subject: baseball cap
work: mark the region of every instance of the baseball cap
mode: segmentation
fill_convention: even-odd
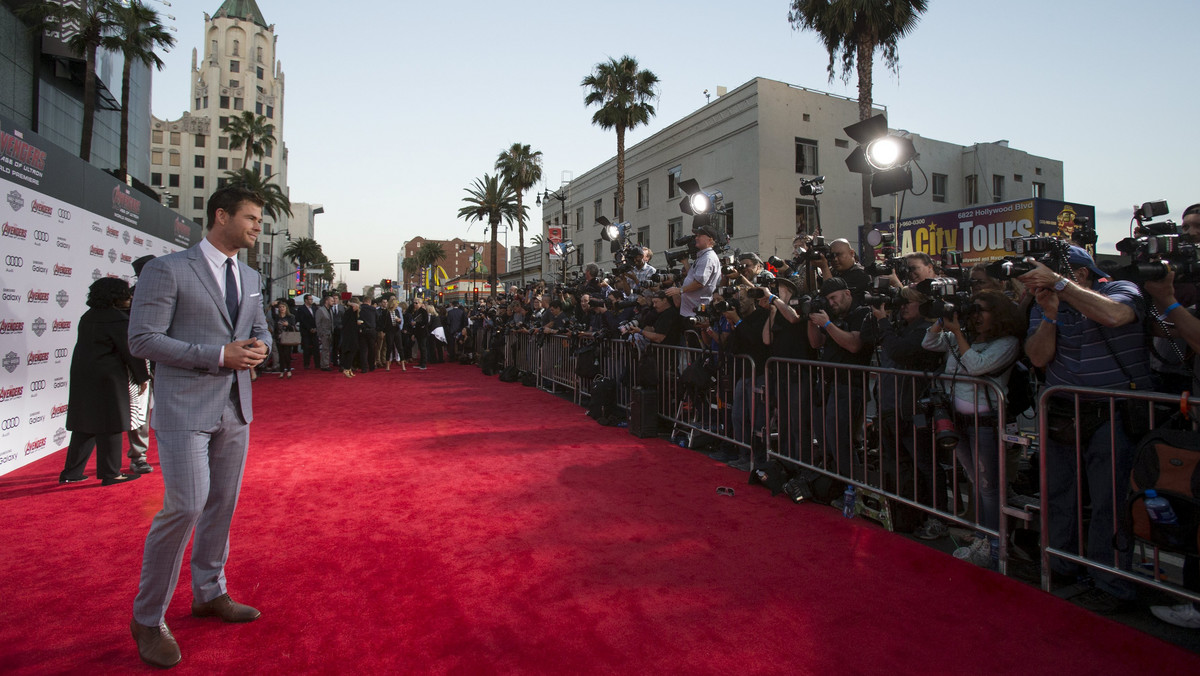
[[[850,290],[845,280],[839,277],[833,277],[823,281],[819,292],[821,296],[826,297],[837,291],[846,290]]]
[[[703,225],[695,229],[694,233],[698,235],[703,234],[715,240],[718,238],[718,233],[717,229],[710,225]]]
[[[1069,247],[1068,263],[1073,268],[1078,268],[1083,267],[1088,269],[1097,279],[1109,277],[1109,274],[1099,268],[1089,253],[1084,248],[1074,245]]]
[[[763,262],[756,252],[743,252],[738,256],[738,260],[750,260],[761,265]]]

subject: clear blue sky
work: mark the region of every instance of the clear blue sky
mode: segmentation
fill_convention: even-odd
[[[493,167],[497,153],[517,141],[543,151],[546,181],[555,188],[563,171],[579,175],[615,155],[615,135],[592,126],[579,82],[599,60],[630,53],[662,80],[657,118],[630,133],[626,143],[634,144],[705,104],[704,89],[733,88],[759,76],[854,97],[857,84],[827,81],[827,57],[815,35],[791,30],[786,0],[735,3],[700,0],[691,3],[619,0],[589,4],[532,0],[512,4],[466,0],[448,3],[287,0],[257,0],[268,23],[274,23],[286,81],[284,140],[288,144],[291,198],[326,206],[317,220],[317,238],[332,259],[362,258],[364,268],[347,279],[351,289],[395,275],[395,252],[414,236],[482,238],[482,227],[455,219],[466,186]],[[1127,232],[1131,204],[1165,197],[1176,221],[1185,205],[1200,201],[1200,164],[1186,154],[1197,149],[1199,1],[1159,0],[1135,6],[1110,0],[933,0],[916,31],[900,43],[899,77],[876,64],[874,98],[888,107],[891,126],[961,144],[1008,139],[1014,148],[1064,161],[1067,200],[1096,205],[1102,252]],[[221,0],[175,0],[161,12],[173,15],[179,42],[154,82],[153,111],[160,118],[175,119],[188,107],[191,51],[202,43],[203,12],[215,12]]]

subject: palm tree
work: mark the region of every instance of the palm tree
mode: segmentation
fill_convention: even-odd
[[[831,83],[835,76],[835,63],[840,55],[842,81],[848,82],[850,74],[857,66],[859,120],[866,120],[872,115],[873,59],[876,49],[882,49],[885,65],[898,74],[897,40],[913,31],[928,6],[928,0],[792,0],[788,18],[795,30],[811,30],[820,37],[829,55],[828,73]],[[863,223],[872,222],[870,176],[865,173],[862,177]]]
[[[96,103],[97,78],[95,70],[98,47],[103,46],[107,49],[121,50],[120,39],[116,37],[119,32],[120,22],[118,17],[121,7],[119,0],[79,0],[67,5],[44,0],[26,6],[19,12],[22,16],[33,20],[36,24],[32,29],[39,32],[48,28],[59,30],[67,36],[65,42],[72,51],[84,57],[85,64],[82,125],[79,157],[86,162],[90,162]]]
[[[401,268],[404,277],[403,281],[407,298],[411,288],[412,277],[417,274],[421,266],[420,262],[416,256],[407,257],[402,261]]]
[[[160,22],[158,13],[137,0],[132,0],[127,7],[120,7],[118,14],[120,21],[120,50],[124,56],[121,86],[121,103],[119,165],[119,179],[127,181],[128,167],[129,111],[130,85],[132,66],[137,62],[161,71],[165,64],[155,52],[158,48],[167,49],[175,45],[175,39]]]
[[[270,181],[277,173],[265,178],[258,169],[244,168],[226,172],[226,179],[227,185],[239,186],[255,192],[264,199],[263,212],[266,217],[276,222],[280,219],[281,214],[292,215],[289,199],[280,186]],[[258,254],[257,247],[252,247],[247,250],[247,265],[258,271]]]
[[[521,286],[525,285],[525,249],[524,234],[526,227],[523,215],[523,193],[542,180],[542,151],[531,151],[530,145],[514,143],[509,149],[500,153],[494,167],[515,190],[518,210],[519,249],[521,264]]]
[[[428,241],[422,244],[417,254],[417,258],[422,267],[429,269],[435,273],[430,275],[436,282],[436,268],[440,262],[445,260],[447,256],[440,242],[436,242]]]
[[[273,124],[267,122],[267,118],[244,110],[240,115],[231,118],[223,129],[230,136],[230,147],[234,149],[245,146],[245,155],[242,167],[249,167],[249,161],[252,155],[262,157],[272,152],[275,141]]]
[[[302,267],[307,267],[311,263],[319,263],[325,259],[321,246],[312,238],[301,237],[292,240],[284,250],[283,257]]]
[[[489,175],[485,173],[482,178],[477,178],[472,186],[464,189],[470,195],[462,200],[468,205],[460,208],[458,217],[468,221],[487,221],[491,234],[491,250],[488,277],[491,288],[490,294],[493,299],[496,295],[498,282],[497,274],[498,226],[502,220],[509,224],[522,215],[518,209],[515,192],[499,175]]]
[[[596,64],[594,71],[582,80],[581,86],[589,89],[585,97],[585,106],[598,105],[599,109],[593,114],[592,123],[604,129],[615,129],[617,137],[617,206],[616,221],[623,222],[625,167],[625,131],[646,123],[657,112],[650,102],[657,97],[656,88],[660,80],[652,71],[638,69],[640,64],[633,57],[626,55],[619,60],[610,57],[609,62]]]

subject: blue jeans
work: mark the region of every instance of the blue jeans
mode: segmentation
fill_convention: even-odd
[[[957,418],[965,423],[959,425],[960,438],[956,450],[956,456],[970,480],[974,482],[978,497],[976,517],[980,525],[987,529],[996,530],[999,524],[1000,500],[999,470],[1000,450],[996,426],[982,421],[976,427],[974,418]]]
[[[765,415],[764,407],[760,405],[754,406],[753,420],[751,420],[751,403],[755,395],[754,391],[758,378],[752,374],[738,380],[733,390],[731,420],[731,436],[739,443],[752,446],[753,434],[764,427]]]

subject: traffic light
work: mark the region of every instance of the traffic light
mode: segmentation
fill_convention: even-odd
[[[393,285],[393,283],[391,279],[386,279],[382,281],[384,281],[384,285],[387,289],[391,289]]]
[[[350,271],[359,271],[360,267],[360,259],[350,259]]]

